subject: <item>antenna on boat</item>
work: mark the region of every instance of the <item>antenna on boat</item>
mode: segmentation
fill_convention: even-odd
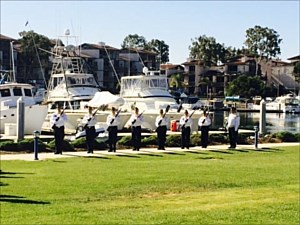
[[[140,55],[138,51],[138,50],[142,50],[145,48],[141,47],[137,47],[136,49],[135,47],[135,50],[139,57],[141,62],[143,65],[143,67],[146,67],[143,61],[143,60]]]
[[[114,72],[116,78],[117,78],[119,85],[121,85],[121,83],[117,74],[115,70],[114,66],[111,61],[111,59],[106,48],[105,43],[106,42],[101,42],[97,43],[100,44],[98,45],[104,48],[107,55],[110,63]]]

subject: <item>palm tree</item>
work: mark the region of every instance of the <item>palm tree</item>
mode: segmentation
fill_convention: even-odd
[[[183,80],[181,74],[172,74],[169,81],[169,86],[176,90],[183,87]]]

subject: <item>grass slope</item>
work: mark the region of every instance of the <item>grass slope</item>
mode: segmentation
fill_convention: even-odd
[[[162,153],[150,153],[145,155],[121,154],[114,156],[107,156],[96,154],[91,157],[62,158],[44,161],[1,161],[1,224],[299,224],[299,147],[287,147],[278,149],[248,150],[226,151],[228,150],[178,152],[172,154]]]

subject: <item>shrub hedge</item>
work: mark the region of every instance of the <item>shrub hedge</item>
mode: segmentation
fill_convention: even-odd
[[[34,152],[34,139],[27,139],[20,141],[16,143],[12,140],[0,139],[0,150],[5,151],[10,151],[17,152],[25,151]],[[260,143],[268,142],[272,143],[279,142],[300,142],[300,133],[295,134],[285,131],[281,131],[270,135],[271,136],[260,138]],[[64,140],[63,145],[64,151],[74,151],[77,149],[86,149],[86,141],[84,137],[73,141]],[[213,145],[216,144],[227,144],[229,141],[228,135],[224,133],[217,134],[209,134],[209,144]],[[173,135],[168,135],[166,138],[166,147],[181,147],[181,134],[175,134]],[[38,143],[40,152],[54,150],[55,148],[55,142],[53,138],[48,144],[44,144],[40,138]],[[141,141],[143,147],[157,145],[157,135],[150,135],[152,136],[143,137]],[[118,144],[119,147],[131,147],[132,145],[131,137],[130,135],[124,136],[119,139]],[[244,133],[240,133],[238,136],[238,144],[252,144],[254,140],[248,141],[250,140],[249,136],[254,136]],[[197,134],[192,134],[191,137],[190,146],[201,146],[201,134],[199,133]],[[106,142],[95,140],[94,146],[95,150],[103,150],[109,148]]]

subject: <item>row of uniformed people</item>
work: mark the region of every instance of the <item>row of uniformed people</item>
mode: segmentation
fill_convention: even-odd
[[[52,114],[51,120],[50,122],[54,132],[55,142],[55,154],[62,154],[62,145],[64,137],[64,124],[67,120],[67,115],[62,111],[60,104],[57,107],[57,112]],[[133,151],[139,151],[141,146],[141,127],[144,121],[143,113],[139,113],[139,109],[136,107],[129,120],[129,122],[131,129]],[[95,127],[96,121],[95,116],[92,111],[92,107],[88,107],[88,113],[83,117],[83,122],[86,133],[87,153],[93,153],[93,146],[96,133]],[[119,114],[113,106],[112,108],[112,112],[107,118],[106,123],[108,126],[108,132],[109,152],[115,152],[117,139],[118,125],[120,122]],[[161,109],[155,121],[158,143],[158,150],[165,150],[166,135],[168,122],[168,119],[165,115],[163,109]],[[184,115],[180,118],[179,123],[181,127],[181,149],[188,148],[189,150],[191,129],[193,122],[188,110],[185,110]],[[228,116],[227,128],[229,132],[230,144],[230,148],[236,148],[237,131],[239,126],[239,118],[234,107],[232,108],[229,117]],[[198,123],[201,133],[201,144],[202,148],[207,148],[208,142],[209,127],[211,124],[211,119],[209,113],[205,110],[199,119]]]

